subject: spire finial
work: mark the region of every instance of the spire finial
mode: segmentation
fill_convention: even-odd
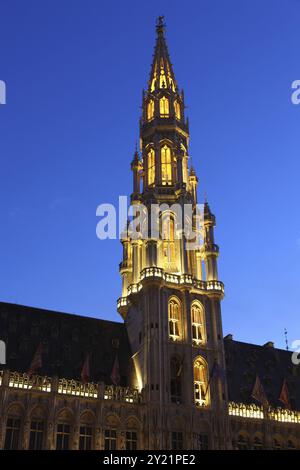
[[[162,14],[162,16],[159,16],[156,21],[156,30],[158,35],[162,34],[163,35],[166,26],[165,22],[165,18]]]

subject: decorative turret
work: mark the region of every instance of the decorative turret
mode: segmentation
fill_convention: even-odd
[[[139,200],[140,192],[140,184],[142,168],[142,164],[139,158],[138,152],[136,147],[134,154],[133,159],[131,163],[131,169],[133,173],[133,192],[131,196],[131,202],[133,202],[137,200]]]
[[[206,267],[206,277],[208,281],[218,280],[217,259],[219,255],[219,247],[214,242],[214,228],[216,224],[215,217],[211,212],[208,202],[206,201],[204,205],[204,244],[202,248],[202,254],[205,261]]]

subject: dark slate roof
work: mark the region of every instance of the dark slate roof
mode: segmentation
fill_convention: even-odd
[[[37,373],[45,375],[76,379],[80,380],[83,362],[88,353],[90,357],[90,380],[95,382],[102,381],[108,384],[112,383],[110,377],[115,359],[117,353],[120,365],[121,385],[130,385],[130,379],[132,371],[130,347],[125,326],[121,323],[64,313],[0,302],[0,338],[6,342],[7,352],[7,362],[6,367],[12,371],[27,372],[33,357],[40,343],[43,344],[42,366]]]
[[[130,347],[124,323],[114,322],[93,318],[0,302],[0,338],[6,342],[7,348],[7,362],[6,367],[12,371],[27,372],[36,350],[42,341],[43,347],[42,366],[38,373],[42,375],[56,376],[67,378],[80,379],[83,362],[88,353],[90,356],[90,365],[91,381],[97,382],[102,381],[108,384],[112,383],[110,377],[114,361],[117,353],[120,365],[121,385],[130,385],[133,372]],[[283,406],[278,400],[284,378],[287,380],[291,400],[292,408],[300,411],[300,366],[293,365],[291,359],[291,352],[274,348],[269,346],[261,346],[240,342],[225,338],[226,369],[229,393],[229,400],[241,403],[251,403],[256,402],[251,396],[256,376],[258,374],[270,403],[275,406]]]
[[[225,349],[227,375],[229,395],[229,400],[241,403],[257,403],[251,396],[257,373],[262,384],[270,404],[277,407],[284,407],[284,405],[278,400],[284,379],[287,381],[292,409],[296,410],[300,410],[300,365],[297,366],[292,363],[291,357],[292,353],[288,351],[275,348],[269,345],[262,346],[245,343],[232,340],[225,337],[224,341]]]

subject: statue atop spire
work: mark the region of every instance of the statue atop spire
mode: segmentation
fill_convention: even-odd
[[[156,21],[156,30],[158,35],[163,35],[165,30],[166,25],[165,22],[165,18],[162,14],[162,16],[159,16]]]

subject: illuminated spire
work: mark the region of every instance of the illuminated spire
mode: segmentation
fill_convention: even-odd
[[[149,82],[148,91],[153,92],[156,90],[168,89],[174,92],[177,90],[177,85],[175,77],[169,55],[165,37],[165,27],[164,16],[159,16],[157,20],[156,28],[157,36],[150,76]]]

